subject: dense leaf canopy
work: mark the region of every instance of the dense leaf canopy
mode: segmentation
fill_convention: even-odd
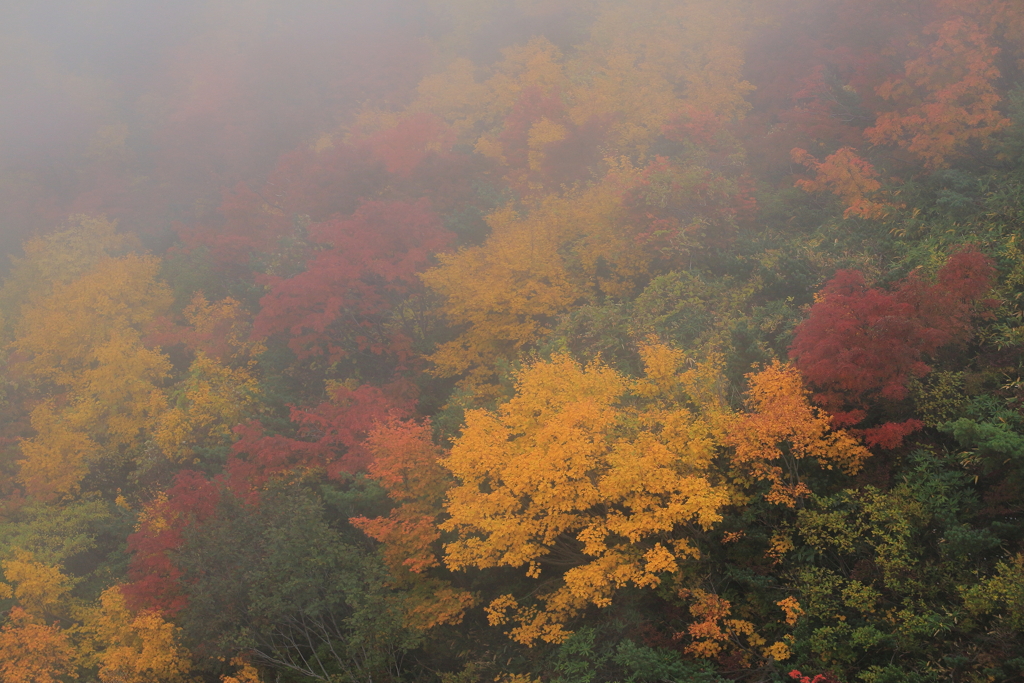
[[[1001,681],[1024,677],[1024,5],[1018,0],[442,0],[366,3],[192,0],[148,13],[129,0],[69,4],[59,23],[31,2],[0,8],[0,81],[10,115],[0,122],[0,239],[9,256],[0,293],[0,683],[214,683],[402,681],[554,683]]]

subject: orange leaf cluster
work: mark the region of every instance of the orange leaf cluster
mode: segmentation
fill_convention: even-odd
[[[852,475],[871,453],[855,439],[844,431],[830,429],[830,415],[810,404],[809,395],[796,368],[776,361],[764,369],[748,375],[747,411],[729,420],[724,442],[734,447],[733,462],[755,479],[771,481],[772,486],[766,498],[769,502],[794,506],[797,499],[810,493],[809,489],[799,478],[799,461],[811,457],[828,470],[837,465]]]
[[[390,571],[395,585],[410,590],[405,607],[408,624],[424,630],[440,624],[460,623],[465,610],[473,603],[472,595],[453,588],[447,582],[425,575],[428,570],[439,565],[433,546],[440,537],[437,524],[443,498],[451,480],[439,463],[441,454],[431,440],[431,431],[428,423],[394,420],[379,425],[368,435],[367,444],[373,458],[368,468],[370,476],[383,486],[392,500],[399,504],[388,516],[375,518],[355,517],[349,521],[369,536],[383,544],[383,558]]]
[[[844,147],[827,157],[823,162],[819,162],[804,149],[794,148],[791,152],[792,160],[813,170],[815,174],[814,179],[798,179],[795,183],[797,187],[812,193],[828,191],[840,197],[846,206],[844,218],[853,216],[869,219],[881,219],[895,206],[870,199],[881,191],[881,184],[877,179],[878,173],[871,164],[862,158],[851,147]]]
[[[877,88],[878,95],[897,104],[897,110],[879,115],[874,127],[865,130],[866,137],[876,144],[895,143],[922,159],[927,168],[942,168],[948,164],[948,160],[966,151],[968,144],[975,141],[987,146],[992,135],[1010,125],[1010,121],[1001,114],[997,107],[1001,99],[995,84],[1000,73],[994,62],[999,49],[990,44],[990,36],[960,16],[927,28],[925,32],[936,37],[922,54],[906,63],[904,76],[887,81]]]

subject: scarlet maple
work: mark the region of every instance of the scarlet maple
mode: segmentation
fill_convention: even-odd
[[[382,388],[365,385],[352,389],[338,383],[328,388],[332,399],[310,409],[292,408],[291,419],[298,427],[298,438],[265,434],[262,426],[256,421],[237,427],[238,441],[234,444],[227,466],[227,474],[232,488],[241,496],[257,490],[270,478],[292,472],[318,470],[335,479],[345,472],[355,472],[364,469],[371,459],[365,439],[378,423],[391,419],[410,417],[415,402],[408,383],[399,381]]]
[[[173,486],[149,503],[140,517],[138,528],[127,540],[131,560],[128,571],[129,583],[121,588],[128,605],[135,610],[154,610],[165,615],[174,616],[186,606],[187,600],[180,582],[183,574],[173,561],[172,554],[183,545],[186,530],[212,517],[221,494],[219,487],[200,473],[185,469],[176,476]]]
[[[928,284],[914,273],[891,291],[868,287],[859,271],[841,271],[824,287],[806,320],[798,326],[790,353],[800,371],[818,391],[814,398],[833,414],[833,424],[852,426],[864,420],[870,403],[899,401],[907,397],[907,383],[930,372],[931,367],[926,361],[945,345],[964,342],[970,336],[972,320],[981,296],[991,287],[994,270],[990,260],[974,249],[967,249],[951,256],[939,270],[935,284]],[[898,426],[890,423],[864,435],[869,444],[893,448],[908,433],[922,426],[918,420],[907,420]]]
[[[338,218],[309,226],[309,237],[319,248],[306,263],[306,271],[289,278],[265,276],[262,280],[269,288],[254,323],[254,333],[262,337],[284,332],[289,340],[289,346],[300,358],[323,354],[333,361],[357,350],[369,350],[377,355],[391,349],[403,357],[403,334],[388,329],[384,315],[418,284],[417,273],[426,267],[432,254],[445,248],[453,236],[442,227],[426,200],[415,202],[366,202],[348,219]]]

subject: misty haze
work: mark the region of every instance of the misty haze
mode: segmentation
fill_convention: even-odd
[[[897,683],[1012,681],[1024,677],[1024,75],[1024,4],[1018,0],[216,0],[5,0],[0,14],[0,683]]]

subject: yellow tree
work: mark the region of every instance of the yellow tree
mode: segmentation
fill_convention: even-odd
[[[738,119],[750,108],[744,97],[753,87],[742,78],[744,37],[752,17],[746,4],[730,0],[646,0],[601,4],[587,40],[577,47],[571,60],[544,37],[505,49],[504,58],[487,72],[464,58],[453,59],[439,72],[422,79],[411,111],[435,114],[450,124],[464,143],[473,144],[478,152],[508,166],[508,178],[519,191],[532,195],[560,185],[560,179],[541,181],[538,172],[552,154],[564,156],[569,148],[556,146],[574,135],[585,135],[585,146],[601,147],[606,156],[643,158],[664,127],[682,109],[698,110],[723,122]],[[600,156],[586,161],[600,164]]]
[[[66,633],[57,626],[38,623],[21,607],[16,606],[10,611],[7,623],[0,630],[0,680],[4,683],[58,683],[77,678],[76,670],[77,654]]]
[[[81,630],[84,635],[83,654],[89,665],[98,667],[100,682],[105,683],[168,683],[185,680],[191,666],[189,652],[180,645],[179,629],[152,611],[133,613],[127,608],[123,594],[117,585],[103,592],[97,604],[85,611]]]
[[[651,587],[699,553],[684,528],[709,528],[720,519],[719,509],[728,502],[727,488],[715,482],[710,470],[717,440],[716,425],[725,409],[716,386],[719,378],[717,361],[690,364],[681,352],[656,344],[641,347],[647,377],[634,382],[597,362],[584,368],[565,355],[532,365],[518,374],[515,397],[496,411],[469,410],[464,430],[443,463],[459,481],[449,492],[446,509],[451,518],[440,526],[459,538],[445,547],[447,565],[452,568],[524,567],[528,577],[539,579],[546,570],[561,574],[538,591],[538,600],[523,604],[510,594],[499,597],[488,606],[489,621],[497,626],[514,620],[511,637],[528,645],[538,640],[561,642],[570,634],[565,624],[588,606],[608,606],[617,590],[625,586]]]
[[[17,328],[13,349],[22,356],[21,370],[51,394],[32,411],[31,420],[35,435],[22,441],[21,479],[31,493],[43,496],[73,492],[98,458],[115,456],[141,444],[144,431],[164,409],[166,403],[158,385],[167,375],[171,366],[165,356],[141,343],[141,328],[171,303],[170,291],[155,279],[160,265],[156,258],[131,254],[118,258],[104,258],[76,280],[55,283],[50,294],[26,309]]]
[[[21,307],[49,294],[55,284],[73,281],[87,272],[103,259],[125,255],[137,243],[133,237],[117,232],[115,223],[102,218],[76,215],[70,217],[62,228],[47,236],[30,239],[23,244],[23,257],[12,258],[12,266],[0,291],[0,307],[7,322],[15,323],[21,315]]]
[[[0,582],[0,599],[12,598],[17,602],[8,614],[7,622],[0,631],[0,680],[4,683],[57,683],[68,678],[76,678],[78,655],[66,632],[55,623],[48,624],[47,620],[65,612],[67,595],[74,581],[63,574],[59,568],[40,563],[29,553],[16,549],[12,556],[0,563],[6,583]]]
[[[444,297],[443,313],[451,323],[465,329],[457,339],[441,345],[431,357],[439,376],[452,376],[467,373],[463,386],[478,389],[494,382],[495,362],[513,359],[548,332],[554,317],[568,310],[571,305],[602,295],[620,296],[628,293],[647,270],[647,258],[621,228],[622,210],[621,199],[611,181],[564,197],[550,196],[538,202],[526,216],[505,207],[487,217],[493,233],[484,244],[439,257],[440,265],[422,276],[426,284]]]
[[[29,618],[41,623],[45,618],[55,616],[62,608],[62,604],[74,583],[72,579],[64,575],[58,567],[50,566],[37,561],[31,554],[21,550],[15,550],[12,557],[0,563],[6,581],[12,585],[0,584],[0,593],[5,592],[16,600],[19,606]]]
[[[607,4],[593,25],[590,38],[580,49],[580,55],[567,67],[574,85],[568,96],[573,119],[579,123],[594,115],[613,114],[617,117],[609,151],[615,154],[643,153],[672,116],[685,106],[709,113],[724,120],[738,119],[750,108],[743,97],[754,88],[742,78],[746,8],[733,1],[689,0],[685,3],[666,0],[644,0],[640,2]]]
[[[234,437],[231,429],[242,421],[258,404],[260,388],[255,372],[256,361],[265,349],[264,343],[250,339],[250,327],[238,301],[230,298],[211,303],[199,292],[183,312],[189,327],[178,335],[195,354],[186,376],[171,392],[172,405],[163,413],[154,429],[153,440],[165,455],[173,460],[180,461],[195,456],[196,448],[230,444]]]

